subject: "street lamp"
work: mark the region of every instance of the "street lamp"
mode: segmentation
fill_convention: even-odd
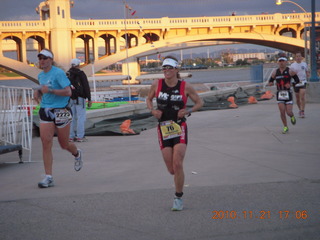
[[[285,2],[291,3],[297,6],[305,13],[307,13],[305,9],[298,4],[292,1],[288,0],[276,0],[276,4],[278,5],[282,5],[282,3],[287,3]]]
[[[310,47],[311,57],[310,55],[311,61],[311,74],[310,81],[314,82],[319,81],[317,76],[316,67],[316,60],[315,37],[315,0],[311,0],[311,18],[312,16],[311,23],[311,32],[310,43]],[[284,2],[292,3],[293,4],[300,8],[304,13],[307,13],[305,9],[295,2],[288,0],[276,0],[276,4],[279,5],[280,5]],[[306,50],[307,46],[306,41],[306,27],[304,27],[305,48],[305,58],[306,56]]]
[[[298,4],[292,1],[288,0],[276,0],[276,5],[283,5],[281,4],[285,2],[291,3],[295,5],[300,8],[303,12],[307,14],[306,10]],[[305,43],[304,56],[307,63],[308,63],[308,59],[306,58],[307,54],[307,39],[306,32],[306,28],[304,25],[304,39]]]

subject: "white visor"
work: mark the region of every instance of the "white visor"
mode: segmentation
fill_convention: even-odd
[[[38,58],[41,54],[42,55],[46,57],[50,57],[49,58],[53,59],[53,54],[47,50],[43,49],[43,51],[42,49],[38,55]]]
[[[282,60],[285,61],[287,61],[287,58],[283,57],[280,57],[278,60],[278,62]]]
[[[178,62],[173,59],[169,58],[168,58],[164,60],[162,64],[162,66],[171,66],[175,68],[179,67],[178,66]]]

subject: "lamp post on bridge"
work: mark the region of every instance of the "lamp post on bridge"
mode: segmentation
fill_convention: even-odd
[[[307,14],[307,11],[302,7],[298,4],[292,1],[288,0],[276,0],[276,5],[282,5],[282,3],[291,3],[295,5],[300,8],[303,12]],[[306,58],[307,54],[308,46],[307,47],[307,42],[306,27],[304,22],[304,39],[305,43],[304,56],[305,58],[307,63],[308,63],[308,59]]]
[[[316,44],[315,25],[315,0],[311,0],[311,26],[310,45],[310,50],[311,70],[311,74],[310,81],[313,82],[318,82],[319,80],[317,76],[316,61]],[[280,5],[285,2],[291,3],[295,5],[301,9],[304,13],[307,13],[305,9],[295,2],[288,0],[276,0],[276,4],[279,5]],[[305,47],[305,58],[307,49],[306,44],[306,27],[304,27]]]

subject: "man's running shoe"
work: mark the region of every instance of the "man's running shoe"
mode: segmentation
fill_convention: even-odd
[[[305,118],[305,116],[304,111],[301,111],[301,118]]]
[[[74,167],[75,171],[80,171],[83,165],[82,156],[81,150],[79,149],[78,148],[78,153],[77,157],[75,157]]]
[[[73,138],[69,138],[69,142],[74,142],[74,139]]]
[[[45,188],[52,187],[54,186],[54,182],[52,176],[46,175],[45,175],[44,179],[40,182],[38,183],[38,187],[41,188]]]
[[[84,137],[82,138],[76,138],[76,140],[74,141],[79,142],[87,142],[88,140]]]
[[[303,111],[299,110],[299,118],[303,117],[302,116],[302,112]]]
[[[293,115],[290,119],[292,124],[295,125],[296,124],[296,120],[294,116]]]
[[[282,133],[285,134],[289,131],[288,127],[286,125],[283,129]]]
[[[173,206],[171,210],[174,211],[181,211],[183,208],[183,202],[182,198],[175,197],[174,199]]]

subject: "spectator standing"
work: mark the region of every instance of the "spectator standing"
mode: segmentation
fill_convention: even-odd
[[[71,68],[68,70],[67,75],[71,83],[72,93],[70,100],[70,105],[72,112],[73,116],[73,120],[71,124],[69,137],[69,141],[83,142],[88,140],[85,137],[85,132],[86,110],[86,99],[88,99],[88,107],[90,108],[92,104],[91,99],[91,95],[90,88],[86,74],[80,69],[80,65],[81,61],[78,59],[71,59]]]

